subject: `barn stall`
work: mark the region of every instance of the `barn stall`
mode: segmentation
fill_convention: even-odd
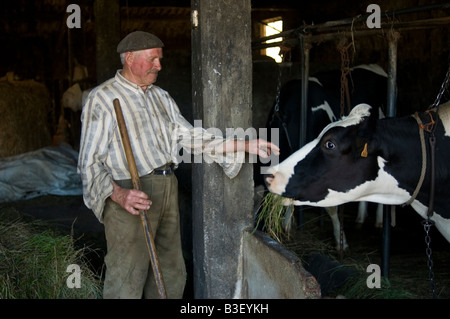
[[[117,42],[127,33],[137,29],[150,31],[161,37],[165,44],[163,69],[157,83],[172,94],[188,120],[201,119],[206,127],[263,127],[268,111],[273,104],[280,81],[301,76],[301,51],[295,43],[284,48],[283,60],[280,64],[267,57],[263,49],[251,47],[251,42],[264,36],[264,26],[276,20],[283,20],[283,31],[364,15],[370,2],[317,2],[305,3],[297,1],[238,1],[232,5],[224,1],[89,1],[78,1],[81,11],[81,28],[68,28],[65,23],[68,16],[66,1],[2,1],[3,47],[0,70],[6,92],[1,103],[1,112],[8,115],[2,118],[2,159],[52,146],[69,145],[75,153],[78,148],[80,110],[64,107],[64,93],[77,83],[82,91],[91,88],[114,74],[119,62],[115,50]],[[253,228],[253,196],[252,167],[246,166],[237,180],[227,181],[215,167],[203,167],[185,164],[177,170],[180,186],[180,209],[182,213],[183,237],[189,274],[186,296],[198,298],[276,298],[324,298],[316,279],[306,270],[299,256],[303,256],[301,251],[295,254],[266,235],[259,233],[247,240]],[[434,100],[448,69],[448,22],[434,27],[400,32],[397,56],[397,115],[423,109]],[[102,228],[84,206],[80,196],[64,196],[48,193],[30,200],[16,200],[1,203],[2,210],[13,206],[26,214],[65,225],[72,225],[78,234],[90,234],[87,238],[103,249],[104,243]],[[387,70],[389,62],[386,34],[381,33],[373,36],[356,39],[350,62],[353,66],[362,63],[378,63]],[[433,6],[427,10],[389,17],[394,23],[449,17],[449,7],[433,8],[438,2],[399,1],[394,4],[385,1],[377,3],[383,12],[423,6]],[[317,43],[309,53],[309,73],[341,67],[341,59],[335,40]],[[432,254],[440,259],[434,264],[445,269],[448,247],[438,239]],[[354,247],[360,243],[362,254],[373,254],[373,249],[378,250],[378,243],[371,246],[356,233]],[[229,80],[217,79],[208,69],[226,62],[221,71]],[[416,216],[405,207],[405,213],[399,212],[393,232],[402,227],[402,216]],[[27,89],[25,93],[12,93],[31,80],[36,90]],[[440,297],[448,297],[448,284],[441,280]],[[214,90],[204,90],[204,81],[212,81]],[[197,26],[192,19],[194,10],[200,15]],[[422,236],[422,229],[415,227],[416,238]],[[282,261],[272,266],[268,262],[277,258]],[[429,297],[428,290],[414,297]],[[347,224],[351,225],[353,216],[350,210]],[[419,249],[419,257],[424,259],[424,249]],[[427,270],[425,262],[423,268],[425,283]],[[391,254],[402,248],[392,247]],[[364,27],[364,19],[358,25]],[[284,271],[278,270],[282,263]]]

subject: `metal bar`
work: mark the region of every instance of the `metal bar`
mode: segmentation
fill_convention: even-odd
[[[430,28],[434,28],[446,25],[450,25],[450,17],[441,17],[443,18],[438,18],[419,20],[408,22],[401,22],[385,23],[381,24],[381,28],[367,29],[354,29],[348,32],[348,28],[332,29],[319,34],[312,34],[310,40],[313,43],[319,43],[336,39],[338,33],[339,37],[345,36],[350,37],[367,36],[381,34],[385,34],[387,29],[393,29],[406,31],[417,30],[421,30]],[[268,37],[262,38],[252,41],[252,49],[254,50],[280,46],[285,42],[281,41],[270,43],[261,43],[269,39],[281,37],[283,36],[287,38],[294,35],[297,37],[299,33],[295,30],[290,30]]]
[[[283,31],[279,33],[272,35],[255,39],[251,41],[252,44],[257,43],[262,43],[269,40],[275,39],[281,37],[289,37],[296,33],[297,29],[290,29],[292,30]]]
[[[397,45],[400,34],[396,31],[391,31],[388,35],[388,59],[389,63],[388,70],[388,83],[387,92],[388,94],[386,116],[389,117],[395,117],[396,113],[396,107],[397,87],[396,83],[397,73]],[[384,205],[383,214],[383,224],[382,247],[382,273],[383,277],[387,278],[389,277],[390,259],[390,250],[391,228],[391,211],[396,208],[389,205]]]
[[[388,70],[388,86],[387,90],[388,94],[387,109],[387,117],[395,117],[396,113],[396,109],[397,87],[396,83],[397,75],[397,46],[398,40],[400,36],[399,32],[393,31],[388,34],[388,59],[389,63]]]
[[[390,256],[391,222],[391,205],[383,205],[383,221],[382,244],[382,266],[381,268],[382,276],[389,279],[390,269]]]
[[[305,35],[299,34],[299,38],[301,55],[301,86],[300,91],[301,89],[300,121],[299,142],[299,149],[306,144],[307,120],[308,96],[309,65],[309,55],[311,47],[310,35]],[[301,229],[303,226],[303,208],[301,205],[298,209],[298,229]]]
[[[301,70],[302,74],[301,89],[301,102],[300,125],[299,148],[306,144],[307,120],[308,96],[308,90],[309,68],[309,55],[311,47],[310,36],[306,35],[299,35],[300,46],[301,56]]]
[[[355,35],[371,35],[383,32],[387,29],[406,30],[416,30],[437,27],[448,24],[450,24],[450,17],[443,17],[441,18],[437,18],[418,20],[407,22],[385,22],[381,24],[380,28],[368,29],[361,29],[355,28],[348,32],[348,26],[344,28],[343,25],[335,25],[331,26],[326,24],[326,23],[322,25],[321,33],[312,34],[311,42],[318,42],[331,40],[336,38],[335,34],[339,32],[339,36],[346,33]],[[265,41],[283,37],[285,38],[296,37],[300,34],[307,34],[306,30],[310,28],[310,26],[306,26],[295,29],[288,30],[273,35],[252,40],[252,45],[253,49],[259,49],[259,46],[266,45],[265,48],[273,46],[280,46],[279,42],[273,43],[264,43]]]
[[[450,17],[443,17],[439,18],[436,18],[417,20],[406,22],[387,22],[381,23],[380,28],[376,28],[370,29],[365,26],[363,27],[353,27],[349,32],[350,26],[329,27],[328,29],[324,28],[321,32],[313,33],[316,35],[331,33],[333,34],[339,32],[347,32],[351,33],[358,32],[373,32],[385,30],[395,29],[400,30],[413,28],[418,29],[423,29],[431,27],[436,27],[450,23]]]
[[[348,18],[340,20],[330,21],[320,24],[309,26],[302,28],[303,32],[309,33],[314,31],[318,32],[322,29],[329,29],[334,27],[338,27],[346,25],[353,24],[357,22],[365,21],[371,14],[360,15],[353,18]],[[399,16],[404,14],[408,14],[429,11],[444,9],[450,8],[450,3],[442,3],[440,4],[426,5],[422,6],[403,9],[386,12],[382,14],[382,18],[386,18]]]
[[[273,47],[278,47],[282,45],[283,45],[284,41],[276,41],[278,42],[263,43],[252,45],[252,50],[260,50]]]

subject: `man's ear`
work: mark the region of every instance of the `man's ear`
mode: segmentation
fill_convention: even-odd
[[[134,56],[133,52],[126,52],[125,57],[125,63],[129,66],[131,66],[132,65],[134,60]]]

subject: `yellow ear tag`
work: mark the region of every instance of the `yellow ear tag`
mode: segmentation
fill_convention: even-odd
[[[368,155],[367,147],[367,143],[365,143],[363,151],[361,153],[361,157],[367,157]]]

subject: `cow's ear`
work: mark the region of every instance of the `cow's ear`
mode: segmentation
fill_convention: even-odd
[[[375,131],[379,115],[377,110],[373,108],[370,109],[370,114],[367,114],[369,115],[363,117],[363,119],[358,126],[358,131],[357,135],[363,138],[367,139],[371,139],[372,136]]]
[[[369,115],[365,116],[358,126],[356,135],[353,146],[353,150],[355,157],[366,157],[370,154],[373,149],[373,142],[372,137],[376,129],[377,122],[378,118],[378,112],[372,112],[374,108],[372,108]]]
[[[367,157],[369,154],[369,144],[371,144],[369,139],[368,138],[357,135],[355,139],[354,140],[352,147],[352,152],[354,156],[355,160],[361,157]]]

